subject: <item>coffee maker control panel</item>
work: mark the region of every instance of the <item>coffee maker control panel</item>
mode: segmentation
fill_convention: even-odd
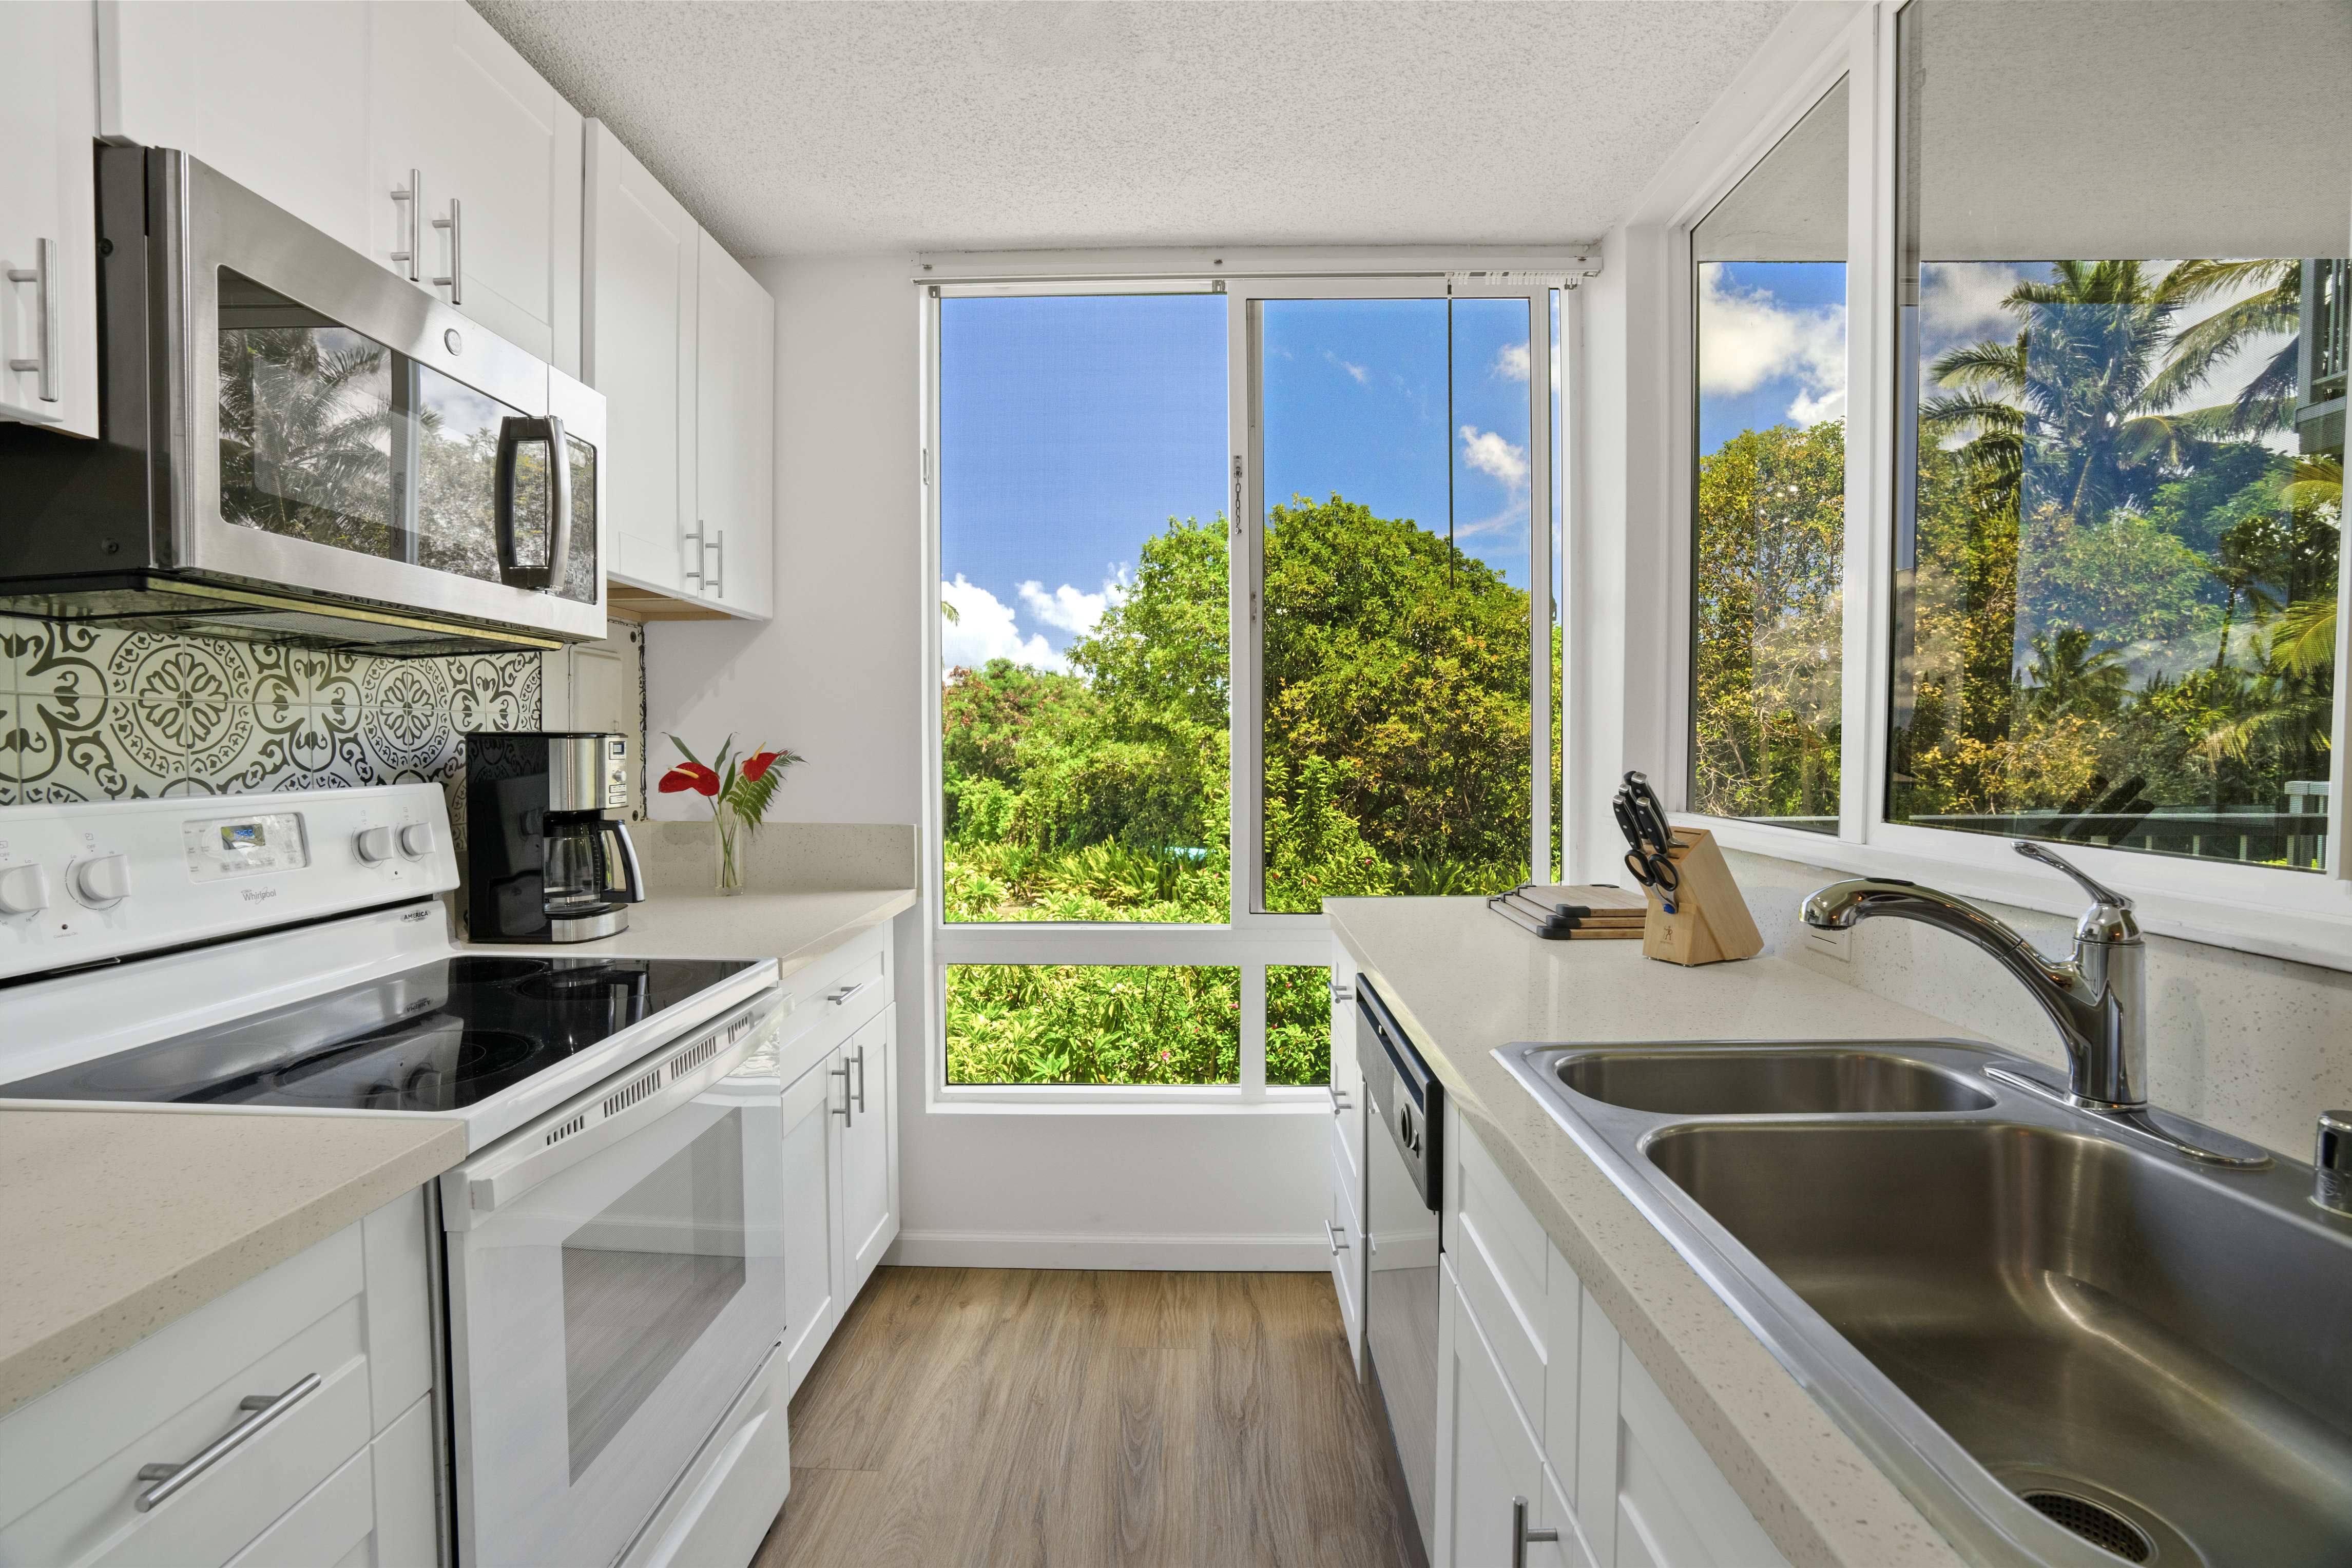
[[[608,735],[604,741],[604,769],[605,806],[609,809],[625,809],[630,803],[626,737]]]

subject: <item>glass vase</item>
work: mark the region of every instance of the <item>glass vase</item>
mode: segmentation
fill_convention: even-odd
[[[715,872],[715,891],[721,896],[737,895],[742,891],[742,855],[748,838],[743,820],[738,812],[724,805],[714,806]]]

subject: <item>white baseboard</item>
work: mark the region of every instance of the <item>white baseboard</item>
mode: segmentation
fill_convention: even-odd
[[[902,1230],[883,1257],[883,1264],[897,1266],[1179,1271],[1328,1271],[1331,1252],[1325,1238],[1244,1235],[1116,1235]]]

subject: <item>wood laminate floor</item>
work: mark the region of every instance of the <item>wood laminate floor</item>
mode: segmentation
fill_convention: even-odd
[[[1385,1432],[1349,1363],[1330,1279],[1320,1273],[1171,1273],[890,1268],[876,1272],[790,1405],[793,1490],[753,1568],[835,1568],[850,1564],[1291,1565],[1405,1568],[1407,1522],[1396,1507],[1382,1460]]]

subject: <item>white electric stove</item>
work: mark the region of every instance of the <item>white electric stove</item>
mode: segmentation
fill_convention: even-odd
[[[0,808],[0,1101],[172,1103],[266,1114],[439,1116],[465,1122],[470,1155],[428,1195],[442,1290],[445,1555],[459,1564],[747,1563],[789,1487],[784,1411],[767,1387],[784,1328],[781,1120],[773,1081],[734,1072],[775,1036],[785,1005],[774,960],[467,954],[454,941],[444,895],[459,882],[442,790],[422,784],[329,792]]]

